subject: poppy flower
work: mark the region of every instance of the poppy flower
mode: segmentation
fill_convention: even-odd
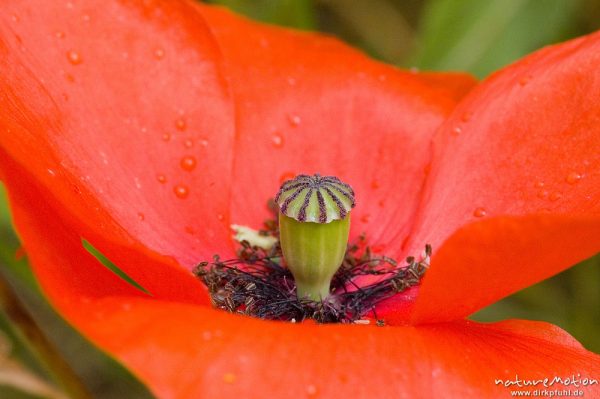
[[[183,1],[83,1],[34,3],[16,0],[0,4],[0,177],[7,186],[15,223],[37,277],[55,308],[92,341],[122,361],[160,397],[436,397],[505,397],[509,388],[494,380],[600,377],[600,360],[561,329],[547,323],[519,320],[482,324],[465,319],[473,312],[596,253],[600,247],[600,33],[541,50],[477,84],[467,75],[406,72],[371,60],[331,38],[256,24],[223,10]],[[212,309],[206,289],[189,271],[214,254],[233,258],[236,249],[229,228],[232,223],[258,228],[267,214],[264,204],[288,175],[318,172],[337,175],[353,184],[358,200],[350,237],[364,232],[380,252],[399,258],[419,253],[427,242],[434,248],[431,266],[420,287],[398,295],[376,309],[388,326],[296,324],[255,319]],[[90,242],[151,294],[144,293],[111,273],[82,247],[82,238]],[[587,395],[598,395],[598,384],[581,388]]]

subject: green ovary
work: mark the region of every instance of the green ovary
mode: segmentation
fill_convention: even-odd
[[[336,220],[326,223],[301,222],[279,213],[280,240],[283,254],[287,264],[295,279],[299,299],[308,299],[316,301],[323,301],[329,294],[331,279],[342,263],[346,249],[348,240],[350,223],[349,213],[344,219]]]

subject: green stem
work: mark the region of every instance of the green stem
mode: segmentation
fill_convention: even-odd
[[[0,305],[10,320],[12,325],[25,339],[36,356],[42,363],[70,397],[78,399],[91,399],[92,397],[83,384],[80,379],[64,359],[60,353],[49,340],[25,307],[2,271],[0,273]],[[0,264],[0,269],[5,266]]]

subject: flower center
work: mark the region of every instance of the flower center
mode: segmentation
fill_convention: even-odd
[[[355,242],[348,246],[350,211],[355,206],[353,189],[334,176],[300,175],[294,179],[284,182],[274,200],[268,203],[274,218],[265,222],[265,228],[258,232],[243,226],[232,226],[237,232],[236,238],[241,244],[237,258],[224,261],[216,254],[212,262],[201,262],[193,272],[207,286],[214,306],[227,311],[267,319],[296,322],[311,318],[320,323],[364,323],[363,317],[371,313],[377,319],[375,308],[378,303],[418,284],[429,266],[431,247],[427,245],[421,258],[408,257],[402,265],[390,257],[373,255],[364,234]],[[378,281],[370,284],[362,284],[367,276]],[[385,325],[384,320],[378,320],[377,325]]]

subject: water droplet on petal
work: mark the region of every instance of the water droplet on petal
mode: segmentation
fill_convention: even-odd
[[[537,188],[543,188],[545,185],[545,183],[541,181],[537,181],[539,182],[536,182],[534,186]]]
[[[153,53],[154,57],[159,60],[165,57],[165,53],[164,49],[160,48],[156,48]]]
[[[138,212],[137,215],[139,220],[141,221],[145,220],[145,216],[144,213],[140,212]]]
[[[223,221],[225,217],[224,216],[223,214],[219,214],[218,213],[217,218],[219,221]]]
[[[189,194],[189,190],[187,186],[179,184],[179,185],[174,186],[173,190],[175,194],[178,198],[183,199],[187,198]]]
[[[537,194],[537,197],[541,199],[547,199],[549,195],[549,192],[546,190],[539,190]]]
[[[204,147],[207,147],[209,143],[210,142],[206,139],[201,139],[200,141],[200,145]]]
[[[380,186],[380,184],[378,180],[373,180],[370,185],[372,189],[378,189]]]
[[[56,176],[56,172],[52,169],[48,168],[47,171],[49,175],[53,177]]]
[[[582,175],[576,172],[571,172],[568,176],[567,174],[566,181],[567,183],[572,185],[576,184],[581,180],[582,176]]]
[[[521,86],[525,86],[531,80],[531,76],[526,76],[521,78],[520,77],[519,84]]]
[[[369,223],[371,218],[372,217],[368,214],[363,215],[360,219],[361,221],[361,222],[365,223]]]
[[[472,113],[470,112],[465,112],[461,117],[461,121],[465,123],[469,122],[472,116]]]
[[[296,115],[288,115],[288,120],[290,124],[292,127],[296,127],[300,125],[301,124],[301,120],[300,116]]]
[[[479,218],[483,217],[487,215],[487,211],[483,208],[481,207],[479,207],[475,209],[473,213],[474,216]]]
[[[306,391],[307,395],[312,396],[313,396],[317,395],[318,391],[316,386],[311,384],[307,386]]]
[[[13,22],[19,22],[20,20],[19,16],[15,14],[11,15],[11,18]]]
[[[82,59],[80,54],[77,52],[73,50],[71,50],[67,52],[67,57],[69,62],[74,65],[77,65],[82,63]]]
[[[234,383],[236,379],[236,375],[233,373],[225,373],[223,376],[223,382],[230,384]]]
[[[91,18],[89,14],[85,14],[82,16],[82,20],[85,22],[89,22],[91,19]]]
[[[283,145],[283,138],[280,134],[276,134],[274,135],[273,135],[271,140],[274,147],[279,148],[281,148]]]
[[[166,142],[170,141],[171,137],[171,134],[167,133],[164,133],[162,136],[162,140]]]
[[[454,127],[451,132],[451,135],[455,136],[459,136],[461,134],[462,130],[460,127]]]
[[[291,77],[289,77],[288,76],[287,81],[290,86],[295,86],[297,82],[295,78]]]
[[[191,226],[185,226],[185,229],[186,233],[191,234],[189,235],[194,235],[195,233],[195,229]]]
[[[196,166],[196,158],[192,156],[186,156],[181,159],[180,164],[181,168],[184,170],[188,171],[192,171]]]
[[[193,140],[191,139],[186,139],[184,142],[184,147],[187,148],[192,148],[194,144]]]
[[[183,118],[179,118],[175,121],[175,125],[178,130],[183,131],[187,128],[187,126],[186,122]]]
[[[378,202],[378,206],[382,208],[385,206],[385,201],[383,200],[379,200]]]
[[[549,200],[553,202],[559,200],[561,197],[562,199],[562,194],[559,192],[554,192],[550,194],[549,199]]]
[[[65,37],[65,33],[61,31],[57,31],[56,33],[55,31],[55,37],[57,38],[61,38],[61,39]]]
[[[167,179],[165,175],[161,174],[158,174],[156,178],[159,183],[163,184],[167,182]]]

